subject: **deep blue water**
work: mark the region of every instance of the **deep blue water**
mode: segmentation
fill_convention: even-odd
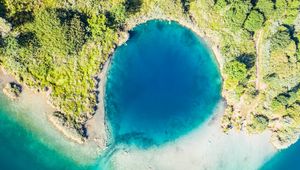
[[[262,166],[261,170],[299,170],[300,168],[300,141],[298,141],[287,149],[281,151],[272,158]]]
[[[131,144],[143,148],[162,144],[176,139],[192,130],[198,126],[212,114],[216,104],[220,101],[221,79],[217,65],[212,54],[207,47],[199,37],[191,31],[180,25],[174,22],[160,21],[150,21],[134,28],[130,33],[130,37],[126,44],[118,48],[114,54],[107,78],[105,101],[105,108],[108,120],[112,130],[113,138],[115,143],[122,143]]]
[[[191,32],[175,23],[159,22],[152,21],[137,27],[131,33],[131,37],[126,46],[119,47],[112,61],[107,84],[106,109],[109,114],[108,118],[116,141],[128,144],[134,144],[142,147],[162,144],[180,137],[199,125],[211,114],[215,104],[220,99],[220,77],[211,55],[202,42]],[[10,102],[0,92],[0,170],[7,170],[89,170],[93,170],[98,165],[81,165],[62,154],[50,146],[46,145],[43,138],[33,129],[28,127],[16,118],[16,111],[25,114],[26,110],[13,110]],[[261,168],[267,170],[300,169],[300,140],[289,148],[278,153]],[[107,151],[109,156],[114,151]],[[116,92],[111,91],[114,87]]]

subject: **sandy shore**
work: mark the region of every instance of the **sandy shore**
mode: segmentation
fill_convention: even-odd
[[[107,145],[108,134],[108,130],[105,124],[104,98],[104,89],[107,71],[109,64],[109,60],[104,66],[101,72],[97,75],[100,80],[98,88],[99,93],[98,97],[99,99],[98,108],[94,116],[87,120],[86,125],[87,132],[89,136],[87,140],[83,138],[77,133],[73,129],[63,126],[61,121],[51,114],[58,109],[53,106],[49,100],[49,93],[43,92],[37,92],[23,85],[24,91],[22,95],[18,101],[25,101],[29,98],[33,100],[39,99],[46,103],[43,107],[45,110],[45,114],[51,127],[55,127],[64,137],[71,141],[79,144],[92,143],[96,144],[98,150],[104,150]],[[178,22],[182,25],[194,31],[198,35],[203,38],[206,42],[211,48],[221,68],[222,66],[222,57],[217,46],[210,42],[208,37],[205,37],[205,32],[200,30],[189,21],[185,21],[185,19],[171,18],[162,14],[157,15],[158,14],[153,13],[148,16],[144,16],[139,18],[131,18],[128,22],[127,26],[124,32],[120,33],[120,37],[117,46],[119,46],[126,42],[129,37],[127,32],[132,29],[137,25],[153,19],[168,20],[170,21],[173,20]],[[3,69],[1,70],[0,76],[0,80],[3,85],[16,80]]]
[[[276,153],[276,149],[269,142],[271,134],[267,132],[259,135],[250,135],[243,132],[232,131],[228,134],[223,133],[220,127],[220,123],[224,110],[224,103],[220,103],[214,115],[205,123],[200,127],[191,133],[179,139],[173,143],[166,144],[165,146],[152,148],[148,150],[131,149],[121,150],[114,154],[111,159],[111,163],[115,169],[122,170],[128,170],[132,169],[147,170],[157,169],[170,170],[179,170],[186,169],[190,170],[205,169],[220,169],[224,170],[241,169],[256,169],[258,168],[273,155]]]
[[[105,118],[105,111],[104,104],[106,77],[108,69],[110,62],[108,62],[110,61],[106,62],[102,69],[101,73],[98,74],[98,77],[100,80],[98,87],[99,94],[98,97],[99,98],[99,102],[97,106],[98,107],[94,116],[86,122],[86,126],[90,140],[94,140],[97,144],[100,149],[103,150],[107,147],[108,140],[109,136],[109,131],[107,128]]]
[[[201,127],[190,134],[172,143],[160,148],[153,148],[149,150],[143,151],[135,149],[117,152],[112,158],[112,160],[118,169],[162,169],[166,170],[171,169],[199,169],[199,167],[210,169],[224,169],[237,168],[239,163],[246,162],[246,164],[239,164],[247,169],[257,168],[276,151],[270,143],[270,133],[265,133],[258,135],[249,135],[244,132],[239,132],[231,131],[228,135],[222,132],[220,120],[223,114],[225,105],[221,104],[213,118],[206,122]],[[87,121],[86,126],[89,137],[86,141],[59,124],[51,115],[55,110],[47,101],[47,94],[40,93],[36,93],[25,87],[20,99],[16,102],[18,106],[29,110],[26,120],[28,122],[34,122],[31,126],[40,130],[53,146],[76,160],[84,161],[83,157],[87,160],[95,159],[107,146],[108,132],[105,122],[104,99],[104,89],[107,71],[110,62],[107,62],[102,71],[98,76],[100,79],[99,88],[99,100],[98,109],[93,117]],[[176,21],[193,31],[203,39],[211,49],[215,56],[221,70],[223,66],[224,60],[221,54],[217,41],[203,30],[201,30],[190,21],[185,18],[172,18],[166,15],[158,14],[149,14],[149,16],[144,16],[129,19],[126,31],[130,30],[137,25],[152,19],[168,20]],[[0,78],[1,85],[13,80],[12,77],[2,72]],[[119,45],[123,44],[128,38],[128,33],[122,32]]]
[[[25,126],[39,135],[41,142],[79,163],[91,163],[97,159],[102,151],[106,148],[106,130],[104,122],[104,113],[103,109],[99,109],[94,117],[88,121],[86,126],[91,136],[87,139],[84,139],[72,129],[63,126],[53,115],[53,112],[57,110],[48,102],[48,94],[45,92],[36,92],[23,85],[23,90],[20,96],[16,99],[9,102],[10,104],[9,108],[13,109],[12,113],[17,114],[13,116]],[[2,91],[8,82],[16,82],[16,80],[2,68],[0,70],[0,85],[1,95],[4,95]],[[98,87],[103,88],[103,85]]]

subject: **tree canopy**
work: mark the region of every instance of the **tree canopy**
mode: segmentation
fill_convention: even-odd
[[[246,20],[244,24],[244,28],[248,30],[249,31],[250,31],[254,32],[262,27],[264,22],[264,18],[263,14],[262,14],[259,12],[255,10],[252,10]]]

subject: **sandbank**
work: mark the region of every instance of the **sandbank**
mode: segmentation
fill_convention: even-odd
[[[277,151],[269,141],[270,139],[271,133],[267,132],[261,133],[263,134],[250,135],[244,132],[230,131],[230,134],[225,134],[220,127],[220,123],[224,110],[225,103],[221,101],[213,116],[197,129],[185,136],[175,141],[159,147],[154,147],[148,150],[141,150],[134,148],[116,151],[111,158],[110,164],[117,170],[127,170],[131,169],[148,170],[152,169],[175,170],[190,169],[188,170],[205,169],[220,169],[224,170],[241,169],[258,169],[263,163],[271,158]]]

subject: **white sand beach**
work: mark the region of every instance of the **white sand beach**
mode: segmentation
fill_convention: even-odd
[[[227,169],[231,170],[238,169],[257,169],[277,151],[270,142],[271,133],[266,132],[262,134],[254,135],[247,134],[246,132],[239,132],[232,130],[227,134],[223,133],[220,123],[224,110],[225,103],[221,102],[212,117],[191,133],[163,146],[156,147],[146,150],[140,150],[136,148],[127,148],[124,150],[120,150],[114,153],[111,158],[111,163],[115,169],[126,170],[148,170],[152,169],[163,170],[186,170],[209,169]],[[64,131],[66,129],[58,127],[54,128],[52,121],[49,121],[49,114],[54,111],[47,101],[46,95],[40,93],[34,93],[29,89],[25,89],[19,100],[12,102],[17,113],[16,117],[26,124],[30,129],[35,130],[40,134],[42,142],[51,146],[55,149],[69,156],[78,162],[92,161],[96,159],[107,145],[107,131],[104,119],[105,115],[104,110],[104,88],[108,62],[100,74],[99,72],[100,84],[98,88],[100,93],[98,97],[100,101],[97,112],[87,123],[87,129],[90,136],[90,140],[81,144],[80,140]],[[212,38],[197,29],[190,23],[178,22],[189,28],[203,38],[212,49],[221,69],[224,62],[219,50],[217,43],[210,41]],[[156,19],[158,18],[145,17],[129,25],[127,29],[131,29],[138,24],[150,19]],[[5,76],[1,72],[0,81],[4,84],[14,79]],[[120,41],[120,46],[128,37],[124,33],[124,37]],[[158,19],[173,20],[172,18],[164,17]],[[22,109],[22,113],[17,111]]]
[[[104,120],[98,120],[100,119],[104,119],[104,113],[101,113],[94,117],[97,120],[89,122],[90,129],[96,129],[91,135],[89,139],[83,142],[80,136],[78,136],[74,133],[68,129],[54,122],[52,114],[56,109],[48,102],[47,95],[45,92],[36,92],[32,90],[25,86],[23,86],[23,90],[20,96],[15,100],[10,100],[8,103],[11,111],[10,116],[14,117],[23,126],[31,131],[39,137],[41,143],[62,154],[70,158],[74,161],[80,164],[93,163],[99,156],[101,152],[106,146],[106,136],[102,137],[100,135],[105,135]],[[0,69],[0,95],[3,95],[2,90],[7,83],[17,81],[3,69]],[[99,113],[104,110],[99,109]]]
[[[272,155],[276,153],[276,150],[269,141],[271,134],[266,132],[262,134],[255,135],[251,135],[233,130],[228,134],[223,133],[220,127],[220,122],[224,109],[224,104],[222,101],[216,110],[215,115],[200,127],[191,133],[183,137],[172,143],[166,144],[165,146],[152,148],[148,150],[130,149],[124,151],[120,150],[113,155],[111,159],[111,163],[115,169],[122,170],[130,170],[134,169],[145,170],[181,170],[218,169],[226,170],[245,169],[250,170],[259,168],[264,162],[271,158]]]

